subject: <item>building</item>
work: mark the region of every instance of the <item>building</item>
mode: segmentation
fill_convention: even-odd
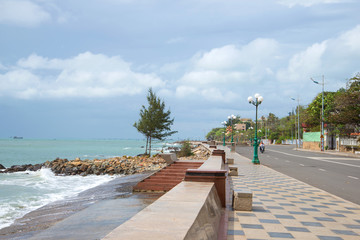
[[[246,131],[246,124],[240,123],[239,124],[235,124],[235,129],[241,131]]]
[[[252,119],[250,118],[241,118],[240,121],[243,122],[252,122]]]

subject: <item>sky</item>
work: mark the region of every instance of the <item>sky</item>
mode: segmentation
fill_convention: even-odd
[[[164,102],[174,118],[173,130],[179,131],[171,139],[202,139],[213,127],[220,127],[230,114],[255,119],[255,107],[247,102],[248,97],[258,93],[265,99],[259,107],[259,116],[273,113],[280,117],[286,116],[298,103],[290,98],[298,99],[301,105],[308,105],[321,90],[321,86],[313,83],[310,78],[321,82],[324,75],[325,91],[334,91],[346,86],[346,81],[360,71],[360,0],[184,0],[178,1],[152,0],[0,0],[0,139],[18,135],[27,138],[107,138],[140,139],[144,137],[131,125],[139,119],[139,110],[146,101],[147,90],[151,87]]]

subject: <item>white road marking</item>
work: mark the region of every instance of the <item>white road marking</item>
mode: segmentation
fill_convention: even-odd
[[[282,152],[281,151],[271,150],[269,149],[268,151],[276,152],[291,156],[299,157],[303,158],[303,156],[296,155]],[[274,158],[277,159],[279,158]]]
[[[334,161],[322,159],[313,159],[314,160],[327,162],[331,163],[335,163],[336,164],[348,166],[360,168],[360,165],[358,165],[343,163]],[[308,157],[307,158],[311,159],[313,158]]]
[[[291,156],[302,158],[306,158],[315,160],[320,161],[328,162],[330,163],[334,163],[336,164],[348,166],[360,168],[360,165],[356,165],[352,164],[344,163],[328,160],[325,160],[329,158],[324,159],[320,159],[317,157],[306,157],[298,155],[286,153],[280,151],[272,150],[268,149],[268,151],[271,151],[280,153]],[[331,159],[333,159],[332,157]]]
[[[327,171],[324,169],[318,169],[321,171]]]
[[[356,158],[345,158],[329,157],[307,157],[309,158],[317,160],[327,159],[330,160],[353,160],[357,161],[355,160],[360,160],[360,159]]]
[[[303,164],[298,164],[301,166],[306,166]]]
[[[359,178],[351,176],[347,176],[350,178],[355,179],[359,179]]]

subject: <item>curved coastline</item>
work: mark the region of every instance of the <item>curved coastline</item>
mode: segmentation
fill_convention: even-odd
[[[105,159],[83,160],[77,158],[74,160],[58,159],[40,164],[33,165],[29,164],[13,166],[2,171],[0,174],[10,174],[18,172],[23,172],[28,175],[31,172],[36,172],[43,168],[51,170],[53,174],[64,177],[77,175],[82,176],[107,175],[122,176],[98,186],[79,193],[74,197],[68,197],[63,200],[50,203],[36,209],[15,220],[10,226],[0,229],[0,239],[13,239],[18,235],[24,236],[24,234],[38,231],[44,229],[74,213],[79,211],[100,200],[112,199],[122,197],[128,197],[132,195],[132,186],[143,179],[143,175],[147,176],[148,174],[160,169],[167,165],[165,160],[157,156],[150,157],[144,156],[128,157],[130,156],[124,156]],[[49,183],[54,180],[50,179]],[[56,185],[56,182],[51,183]],[[28,176],[34,175],[32,173]]]
[[[7,227],[0,229],[0,239],[28,239],[44,231],[59,222],[95,204],[115,199],[138,198],[143,198],[150,199],[148,205],[162,195],[160,194],[132,194],[132,187],[140,181],[153,173],[153,171],[147,171],[149,172],[119,177],[98,186],[86,190],[78,194],[77,196],[54,202],[48,204],[35,210],[30,212],[21,218],[16,220],[13,224]],[[147,205],[145,200],[143,208],[147,206]],[[133,215],[127,217],[129,218]]]

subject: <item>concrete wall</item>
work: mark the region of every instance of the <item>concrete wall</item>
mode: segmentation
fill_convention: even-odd
[[[126,222],[115,229],[107,235],[104,239],[108,240],[119,239],[126,240],[135,239],[139,240],[144,239],[150,240],[155,239],[173,239],[178,240],[187,239],[217,239],[218,232],[220,221],[222,208],[214,183],[204,182],[187,182],[183,181],[167,193]]]
[[[320,150],[320,142],[303,142],[303,149],[316,150]]]

